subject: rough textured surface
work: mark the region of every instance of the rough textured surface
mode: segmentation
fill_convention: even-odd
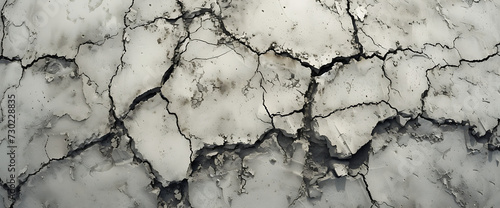
[[[496,207],[500,202],[500,138],[500,26],[498,19],[500,4],[492,0],[436,1],[317,0],[290,0],[254,1],[232,0],[57,1],[1,0],[0,54],[0,208],[77,207],[393,207]]]

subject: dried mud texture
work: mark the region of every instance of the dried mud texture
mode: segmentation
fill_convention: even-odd
[[[236,0],[55,1],[1,0],[0,51],[0,206],[12,208],[17,207],[239,207],[496,207],[500,202],[500,158],[500,48],[499,2],[481,0],[404,2],[361,0],[246,1]]]

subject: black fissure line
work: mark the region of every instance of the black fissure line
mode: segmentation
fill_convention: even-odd
[[[150,99],[156,95],[161,91],[161,87],[156,87],[147,91],[136,97],[130,105],[129,108],[130,111],[134,110],[139,103],[144,102]]]

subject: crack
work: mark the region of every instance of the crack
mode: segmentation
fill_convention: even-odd
[[[189,183],[187,179],[185,179],[179,182],[172,182],[167,186],[163,186],[156,181],[152,181],[152,186],[160,189],[158,197],[158,207],[194,207],[190,204],[189,197]],[[179,199],[178,194],[182,195]]]
[[[13,57],[7,57],[2,54],[0,57],[0,59],[4,59],[11,62],[19,62],[23,70],[25,70],[32,67],[33,65],[42,60],[49,59],[64,60],[62,61],[73,63],[78,66],[75,60],[79,53],[81,46],[86,45],[91,45],[102,46],[107,40],[115,37],[119,35],[118,34],[114,34],[112,35],[106,34],[102,40],[94,41],[89,40],[79,44],[76,48],[76,52],[74,56],[70,58],[56,54],[45,54],[41,56],[36,57],[35,59],[30,62],[26,64],[23,64],[23,59],[17,56]],[[2,37],[2,45],[3,43],[3,38],[5,37]],[[2,51],[3,49],[3,44],[2,46]],[[3,35],[5,36],[5,32]]]
[[[374,41],[374,40],[370,35],[366,34],[366,33],[362,28],[358,28],[359,32],[360,31],[371,40],[373,44],[385,50],[386,50],[388,49],[379,44]]]
[[[262,73],[259,69],[261,64],[260,61],[260,56],[259,54],[257,61],[258,62],[257,65],[256,74],[257,72],[260,76],[259,86],[260,86],[263,91],[262,96],[262,104],[265,109],[267,114],[271,120],[271,124],[273,129],[275,129],[274,118],[272,117],[274,117],[270,112],[267,106],[266,105],[265,95],[267,92],[264,86],[263,87],[263,82],[265,82],[265,81],[264,77]]]
[[[305,110],[303,107],[301,109],[297,109],[287,113],[274,113],[270,115],[273,117],[277,117],[275,116],[284,117],[290,116],[297,113],[301,113],[303,114]]]
[[[25,70],[32,67],[32,66],[40,61],[47,59],[50,59],[61,60],[65,62],[75,63],[75,58],[68,58],[64,56],[58,56],[56,53],[55,55],[49,54],[50,55],[45,55],[38,57],[31,62],[25,65],[22,64],[22,59],[21,59],[18,57],[10,58],[2,56],[1,55],[0,59],[5,59],[12,62],[19,62],[22,68]]]
[[[461,127],[465,127],[467,128],[467,132],[477,141],[487,141],[487,149],[490,151],[500,150],[498,145],[500,145],[500,144],[496,144],[496,145],[492,143],[494,138],[493,132],[498,128],[499,128],[499,124],[496,125],[493,129],[487,130],[483,136],[479,136],[476,132],[475,134],[473,130],[476,126],[475,125],[471,125],[469,121],[463,121],[459,122],[452,119],[446,119],[442,122],[439,121],[429,117],[427,115],[423,114],[419,114],[415,119],[419,118],[422,119],[426,120],[430,122],[434,125],[438,127],[455,126]],[[498,121],[500,124],[500,119],[498,119]]]
[[[304,125],[303,129],[299,129],[299,137],[308,138],[312,137],[313,133],[313,127],[312,125],[314,118],[312,115],[312,106],[314,102],[314,96],[317,91],[318,84],[315,79],[311,79],[307,90],[305,94],[305,103],[303,107],[304,110],[302,112],[304,115],[304,120],[303,118]]]
[[[334,68],[332,67],[336,65],[334,64],[340,63],[345,65],[350,64],[352,60],[361,61],[359,60],[364,59],[368,60],[373,58],[377,58],[383,61],[387,59],[387,56],[391,54],[395,54],[400,51],[410,51],[419,54],[423,54],[422,52],[416,51],[410,48],[403,48],[399,47],[395,49],[388,50],[383,56],[375,53],[369,55],[362,53],[358,53],[347,57],[341,56],[340,56],[333,58],[331,62],[327,64],[323,65],[318,69],[317,69],[313,67],[312,75],[313,77],[318,76],[320,76],[328,72]],[[309,67],[310,68],[313,66]]]
[[[161,98],[167,102],[167,104],[166,109],[169,115],[171,115],[175,116],[177,128],[180,135],[181,134],[187,141],[188,139],[190,150],[190,162],[192,163],[194,159],[193,160],[194,155],[192,143],[192,140],[187,136],[183,133],[179,123],[179,119],[178,115],[174,112],[171,112],[168,107],[169,106],[171,102],[165,97],[161,91],[159,93]]]
[[[378,105],[384,103],[389,105],[389,103],[388,102],[384,100],[381,100],[377,102],[365,102],[359,103],[345,107],[337,109],[331,112],[326,115],[316,115],[312,117],[313,119],[320,118],[326,118],[337,112],[343,111],[349,109],[361,106],[372,105]]]
[[[245,143],[241,142],[229,145],[226,140],[222,145],[209,145],[205,144],[204,147],[197,151],[196,156],[193,160],[191,164],[191,168],[193,172],[191,172],[189,176],[192,177],[195,170],[198,170],[197,166],[202,166],[203,162],[200,161],[209,153],[214,152],[221,153],[225,151],[232,151],[238,155],[242,160],[247,156],[252,153],[253,150],[255,150],[265,141],[272,138],[271,135],[274,134],[286,137],[279,129],[273,129],[270,129],[260,136],[260,138],[254,143]]]
[[[48,136],[47,138],[44,145],[44,151],[46,155],[47,159],[49,159],[50,162],[51,159],[47,151],[47,145],[49,141],[49,140]]]
[[[155,17],[154,19],[150,20],[145,23],[137,25],[132,27],[128,24],[126,22],[125,26],[131,30],[137,29],[137,28],[141,27],[145,27],[151,25],[155,23],[159,20],[164,20],[169,23],[173,25],[175,25],[175,24],[178,20],[184,18],[181,16],[179,16],[175,18],[168,18],[161,16],[159,17]]]
[[[382,68],[383,75],[388,81],[389,79],[389,85],[387,87],[387,104],[390,100],[391,96],[391,92],[392,90],[396,91],[401,97],[401,92],[400,94],[399,90],[393,88],[392,85],[393,87],[393,83],[392,81],[387,74],[385,66],[386,62],[385,60],[382,65],[382,66],[381,70]]]
[[[177,197],[168,197],[167,194],[172,194],[177,190],[182,189],[182,198],[179,200],[177,200],[177,205],[181,200],[189,206],[189,202],[187,190],[188,184],[187,179],[183,179],[182,181],[168,181],[168,184],[164,184],[157,179],[160,175],[149,161],[143,158],[142,157],[140,151],[135,148],[135,139],[128,134],[128,129],[123,125],[124,135],[130,138],[129,142],[128,147],[133,154],[133,161],[144,164],[146,165],[147,169],[150,173],[152,178],[150,185],[152,188],[156,188],[160,190],[160,191],[157,197],[157,202],[158,206],[163,206],[168,204]]]
[[[130,138],[129,147],[133,154],[133,158],[136,162],[145,164],[152,175],[152,180],[150,186],[154,188],[158,188],[160,191],[157,198],[159,204],[167,204],[171,202],[168,202],[172,200],[176,197],[167,197],[166,195],[174,193],[172,187],[180,186],[183,193],[181,200],[177,200],[177,202],[182,201],[189,205],[187,190],[187,179],[183,179],[182,181],[168,181],[168,184],[164,184],[158,180],[158,177],[161,176],[156,170],[150,162],[142,157],[140,152],[135,146],[135,140],[132,136],[128,134],[128,129],[123,125],[124,134]],[[169,114],[176,116],[176,122],[179,132],[183,137],[189,141],[190,151],[190,162],[192,162],[192,158],[193,154],[191,140],[184,135],[180,130],[180,128],[178,125],[178,119],[177,115],[172,113],[168,111],[168,100],[162,96],[161,91],[161,87],[158,87],[151,89],[135,98],[133,104],[131,104],[130,111],[134,110],[136,106],[159,94],[160,94],[163,100],[167,101],[167,105],[166,109]]]
[[[228,145],[226,141],[221,145],[204,145],[204,147],[197,151],[196,158],[193,159],[190,165],[191,172],[188,177],[193,177],[194,173],[201,168],[205,168],[212,167],[217,171],[217,165],[215,164],[214,157],[208,155],[218,155],[227,152],[237,155],[241,160],[240,169],[238,170],[239,188],[238,194],[248,193],[245,190],[246,181],[245,177],[251,177],[251,173],[248,172],[248,168],[244,162],[245,157],[255,152],[259,152],[258,149],[264,141],[274,138],[270,135],[275,134],[278,138],[282,136],[287,137],[279,130],[273,128],[264,133],[256,142],[252,144],[246,143],[239,143]],[[278,147],[281,148],[278,142]]]
[[[128,112],[133,111],[136,107],[139,104],[148,100],[156,95],[161,91],[161,87],[156,87],[151,89],[150,89],[140,95],[136,97],[130,105],[129,107],[129,111],[120,119],[127,117]]]
[[[485,57],[481,59],[471,59],[473,60],[467,59],[463,59],[463,58],[459,60],[459,64],[457,65],[450,64],[441,66],[439,66],[439,69],[443,69],[447,67],[452,67],[456,68],[461,66],[464,63],[477,63],[484,62],[495,56],[499,55],[499,53],[498,51],[495,53],[490,54]],[[495,47],[496,47],[500,46],[500,42],[499,44],[496,44]]]
[[[293,202],[290,202],[288,206],[289,208],[293,206],[300,198],[306,195],[306,185],[303,179],[301,182],[301,185],[297,191],[297,196],[291,201]]]
[[[360,43],[358,35],[358,28],[356,24],[356,21],[354,16],[350,11],[351,6],[351,2],[348,0],[347,3],[347,9],[346,7],[347,13],[350,17],[352,23],[353,29],[353,33],[354,43],[357,44],[357,49],[359,50],[359,54],[364,54],[364,49],[362,44]]]
[[[98,90],[97,90],[99,87],[98,83],[97,83],[93,80],[85,73],[81,72],[83,73],[79,73],[79,76],[83,76],[87,78],[88,80],[86,84],[90,86],[93,84],[97,87],[94,89],[94,93],[100,96],[103,96],[103,93],[109,90],[106,90],[108,89],[101,91],[103,92],[98,92]],[[85,97],[85,99],[88,106],[89,104],[87,100],[87,97]],[[98,104],[103,105],[102,103],[98,103]]]
[[[124,60],[123,59],[126,52],[127,51],[126,46],[127,35],[126,31],[127,27],[122,28],[122,47],[123,51],[120,57],[120,64],[118,64],[117,68],[115,71],[108,84],[108,96],[110,100],[110,111],[112,115],[115,120],[119,120],[119,119],[116,114],[114,100],[112,95],[112,91],[111,89],[114,78],[118,75],[119,71],[123,69],[124,64]],[[126,25],[126,16],[131,12],[131,8],[132,8],[136,0],[132,0],[132,2],[129,7],[127,11],[125,13],[123,17],[123,24]]]
[[[179,64],[181,56],[187,49],[186,49],[183,51],[179,51],[183,44],[189,39],[190,35],[189,30],[186,30],[188,35],[183,39],[184,40],[179,41],[174,50],[174,55],[172,58],[172,63],[171,65],[163,75],[161,81],[161,85],[164,85],[168,80],[171,76],[174,70]]]
[[[421,48],[420,49],[420,50],[424,50],[426,47],[427,46],[438,47],[438,46],[442,48],[449,49],[449,50],[453,49],[458,51],[455,47],[455,42],[459,37],[460,36],[456,37],[455,38],[453,41],[453,47],[448,46],[448,45],[437,42],[438,43],[424,43],[423,47]]]
[[[273,130],[275,127],[274,121],[273,114],[272,116],[268,109],[266,105],[265,104],[265,91],[262,95],[262,104],[265,109],[267,114],[271,120],[271,121],[270,125],[271,123]],[[265,123],[268,123],[266,122],[262,121]]]
[[[19,180],[19,184],[16,186],[15,191],[14,199],[11,203],[10,207],[13,207],[19,198],[20,192],[23,186],[29,179],[48,167],[55,161],[62,161],[69,158],[73,158],[82,152],[97,144],[109,143],[114,138],[119,138],[123,135],[128,135],[128,131],[125,127],[121,118],[118,118],[114,110],[114,101],[111,93],[107,93],[111,102],[111,108],[109,111],[111,117],[114,118],[114,123],[109,133],[106,134],[98,139],[82,145],[70,151],[63,157],[55,159],[50,159],[34,172],[27,175],[23,180]],[[68,58],[63,56],[53,55],[45,55],[37,58],[31,62],[25,65],[22,64],[22,60],[18,57],[11,58],[2,56],[0,58],[12,62],[19,62],[23,70],[18,86],[24,74],[24,71],[32,66],[39,61],[46,59],[52,59],[61,60],[67,62],[74,63],[78,70],[78,66],[75,61],[75,58]],[[160,92],[161,87],[158,87],[151,89],[135,98],[129,108],[132,111],[138,104],[149,99]],[[123,56],[126,51],[125,32],[126,26],[123,30],[122,36],[123,52],[120,58],[121,62],[110,81],[108,85],[108,91],[111,91],[111,86],[113,78],[116,76],[119,70],[123,65]],[[79,45],[75,57],[77,56],[81,46],[86,44],[101,45],[109,38],[117,36],[118,34],[110,36],[106,36],[104,40],[97,42],[88,41]],[[133,151],[135,161],[142,161],[147,164],[153,170],[152,166],[149,162],[137,157],[136,153]],[[124,16],[124,22],[126,25],[126,17],[134,3],[134,0],[133,0]],[[179,132],[190,142],[191,157],[192,159],[193,154],[191,142],[180,130],[178,125]],[[176,53],[182,44],[187,38],[187,37],[179,43],[176,48]],[[157,187],[158,182],[156,178],[152,182],[152,187]],[[174,57],[174,63],[178,63],[179,52]],[[5,22],[5,17],[3,14],[3,9],[6,4],[5,2],[2,9],[2,21]],[[0,180],[4,189],[9,190],[8,186]],[[178,116],[170,112],[168,113],[175,115],[177,124],[178,124]],[[167,70],[167,74],[171,73],[173,69],[171,66],[172,70]],[[3,46],[4,33],[1,41]],[[159,187],[164,193],[165,188]],[[131,145],[133,145],[133,138],[131,141]],[[187,184],[186,179],[183,183]],[[163,83],[167,80],[165,79],[162,83]],[[165,100],[167,99],[162,96]]]
[[[363,182],[365,186],[365,189],[371,201],[373,207],[373,205],[374,205],[378,207],[377,205],[378,203],[373,197],[370,190],[369,191],[369,186],[366,179],[366,175],[361,173],[358,175],[361,175]]]
[[[187,60],[187,62],[190,62],[196,60],[206,60],[204,61],[208,60],[215,59],[223,56],[232,51],[234,52],[234,50],[232,49],[230,50],[228,50],[222,53],[211,57],[205,58],[194,58],[190,60]]]
[[[56,54],[47,54],[38,57],[29,63],[23,65],[22,60],[22,59],[16,56],[17,57],[12,57],[12,58],[1,55],[0,60],[4,59],[10,62],[18,62],[23,70],[23,74],[24,74],[24,70],[26,70],[34,65],[40,61],[49,59],[53,59],[71,63],[75,64],[77,69],[79,68],[77,63],[76,62],[76,57],[78,56],[81,46],[86,45],[94,45],[101,46],[109,39],[117,36],[119,34],[115,34],[113,35],[106,35],[104,39],[96,42],[90,41],[91,40],[82,43],[78,45],[75,55],[71,58],[69,58],[65,56],[60,56]]]

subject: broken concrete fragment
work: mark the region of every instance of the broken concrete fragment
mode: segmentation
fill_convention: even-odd
[[[314,130],[317,136],[323,138],[328,142],[331,156],[342,158],[349,158],[354,154],[364,145],[371,140],[371,132],[377,123],[396,115],[396,111],[387,104],[383,102],[379,104],[374,104],[362,105],[335,112],[327,117],[324,118],[318,117],[314,119],[315,125]]]
[[[414,118],[421,113],[422,105],[421,96],[428,89],[427,70],[434,67],[434,63],[424,55],[408,51],[401,51],[394,54],[389,54],[386,58],[384,65],[385,72],[387,77],[391,82],[390,85],[389,102],[401,114],[408,117]]]
[[[285,52],[300,60],[308,63],[317,68],[331,62],[332,59],[338,56],[348,57],[354,54],[359,50],[352,44],[353,38],[353,26],[349,15],[343,12],[339,13],[335,13],[317,3],[298,2],[290,0],[284,0],[276,2],[266,1],[234,1],[218,1],[221,8],[221,12],[222,20],[227,30],[233,34],[239,39],[247,43],[257,51],[264,52],[271,47],[278,51]],[[345,5],[338,7],[345,11]]]
[[[264,106],[263,101],[264,90],[260,87],[261,77],[257,70],[258,56],[237,42],[229,42],[225,44],[215,45],[200,41],[191,41],[188,45],[178,65],[160,91],[170,101],[168,108],[170,112],[177,114],[181,132],[192,140],[194,151],[201,149],[205,145],[217,145],[243,143],[254,143],[265,132],[272,127],[271,120]],[[188,59],[201,53],[204,57]]]
[[[273,123],[275,128],[278,129],[283,130],[286,135],[289,136],[296,136],[298,130],[303,128],[304,126],[304,118],[303,114],[299,112],[300,113],[294,113],[290,115],[282,116],[278,115],[273,117]]]
[[[295,111],[302,109],[305,103],[304,97],[311,79],[310,74],[311,74],[310,69],[302,66],[296,61],[289,58],[276,55],[274,52],[269,52],[259,56],[259,71],[262,76],[262,87],[265,91],[264,96],[264,102],[271,115],[275,115],[277,114],[282,115],[289,114]]]
[[[120,59],[123,54],[124,47],[121,39],[122,37],[122,33],[121,33],[108,39],[101,44],[103,45],[88,44],[80,45],[79,52],[75,58],[75,64],[78,65],[78,73],[87,79],[84,85],[92,86],[99,99],[105,99],[109,100],[109,86],[112,78],[115,74],[118,67],[121,63]],[[88,100],[93,96],[88,96]]]
[[[218,156],[220,163],[213,167],[206,168],[195,170],[189,180],[189,199],[192,206],[197,207],[209,206],[212,207],[231,207],[234,194],[241,193],[245,182],[241,180],[242,169],[242,160],[237,154],[230,152],[224,152],[216,156]],[[213,168],[217,170],[212,172]],[[202,165],[208,165],[207,163]]]
[[[339,177],[343,177],[348,175],[348,166],[344,164],[339,163],[335,163],[334,165],[333,163],[333,167],[337,176]]]
[[[183,180],[187,175],[191,160],[191,156],[190,141],[183,137],[177,128],[176,117],[168,113],[167,108],[167,102],[162,99],[159,94],[140,104],[135,111],[124,120],[125,125],[129,131],[129,135],[133,138],[133,146],[144,160],[148,161],[158,173],[158,178],[164,185],[168,185],[170,182]]]
[[[383,69],[383,61],[375,58],[373,59],[363,59],[359,61],[352,60],[348,65],[338,65],[328,72],[316,78],[318,84],[317,91],[314,95],[314,102],[312,108],[312,116],[326,116],[337,110],[364,103],[374,103],[383,100],[388,100],[388,96],[390,80],[385,77]]]
[[[47,137],[47,141],[45,145],[45,150],[49,159],[59,159],[66,155],[68,152],[68,147],[67,149],[68,144],[67,141],[68,140],[66,136],[62,135],[51,135]]]
[[[184,30],[182,21],[171,23],[163,19],[160,19],[150,24],[133,29],[127,29],[126,32],[130,38],[125,47],[126,52],[123,54],[122,63],[118,69],[113,79],[110,90],[114,103],[115,111],[118,117],[121,117],[127,113],[134,98],[155,87],[160,87],[163,75],[173,63],[174,50],[186,34]]]
[[[500,81],[500,71],[498,67],[500,63],[500,55],[495,55],[490,58],[481,62],[463,62],[458,66],[449,66],[442,68],[435,68],[429,71],[428,74],[430,85],[428,95],[424,100],[425,105],[424,110],[427,116],[441,123],[451,120],[458,122],[467,122],[474,127],[475,134],[485,135],[486,131],[491,131],[498,123],[500,116],[500,107],[498,104],[500,101]]]

